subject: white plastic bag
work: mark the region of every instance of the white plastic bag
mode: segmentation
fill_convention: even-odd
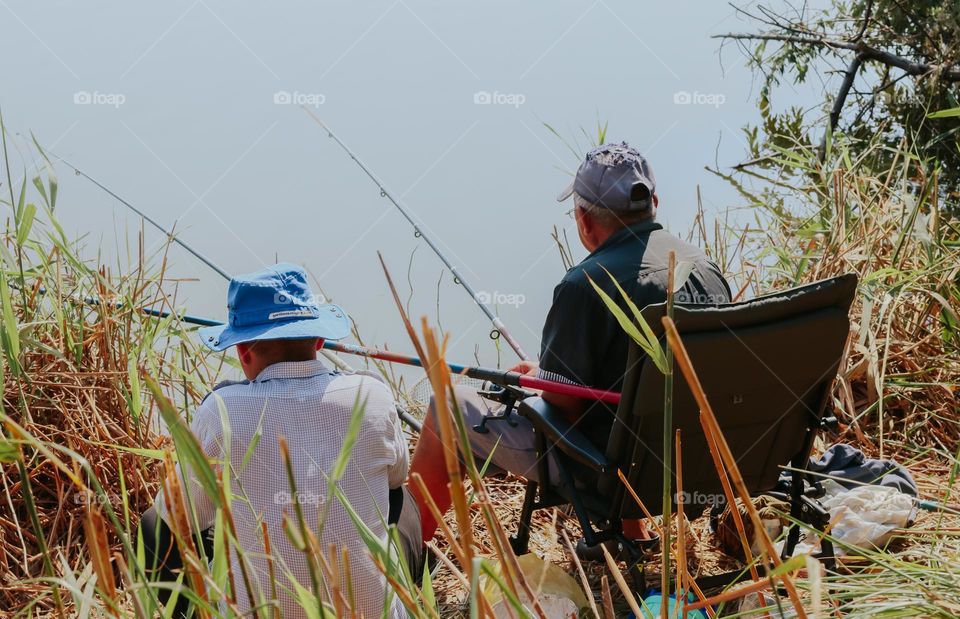
[[[849,490],[833,480],[826,480],[822,483],[827,493],[819,501],[829,513],[833,526],[829,535],[842,543],[835,546],[835,553],[839,556],[846,554],[843,545],[862,547],[880,546],[888,540],[894,530],[909,527],[915,515],[915,505],[911,497],[893,488],[873,485],[857,486]],[[810,532],[797,546],[794,555],[806,553],[819,550],[819,538]]]

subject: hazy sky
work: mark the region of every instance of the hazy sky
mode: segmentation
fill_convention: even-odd
[[[501,303],[499,313],[530,352],[538,350],[542,322],[563,269],[550,233],[554,224],[568,230],[577,258],[583,257],[572,222],[554,200],[579,160],[543,123],[548,123],[583,150],[599,119],[609,125],[609,140],[626,140],[647,154],[656,173],[661,201],[659,220],[685,235],[695,213],[698,184],[709,216],[737,204],[737,196],[703,166],[731,166],[744,158],[740,127],[755,120],[756,83],[735,46],[723,50],[711,34],[755,28],[720,1],[477,2],[401,0],[244,3],[204,0],[153,3],[0,1],[0,102],[9,131],[18,133],[14,169],[32,165],[29,134],[164,224],[230,272],[252,271],[278,258],[304,264],[357,321],[367,343],[410,350],[375,256],[381,250],[405,294],[412,251],[413,314],[436,316],[439,279],[440,324],[453,335],[452,357],[469,360],[477,343],[484,364],[497,361],[483,314],[443,270],[440,263],[378,190],[296,103],[306,104],[336,132],[411,210],[475,288]],[[135,237],[140,221],[110,197],[61,166],[60,218],[69,232],[87,236],[89,251],[114,255],[117,238]],[[173,274],[198,280],[182,284],[180,300],[192,313],[224,318],[226,283],[183,250],[172,249]],[[805,87],[790,94],[790,103],[815,104],[818,94]],[[156,250],[164,238],[150,229],[147,243]],[[513,353],[506,349],[502,362],[513,363]]]

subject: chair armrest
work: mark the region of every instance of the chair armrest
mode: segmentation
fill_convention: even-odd
[[[548,443],[554,445],[564,453],[576,461],[601,473],[606,473],[611,469],[611,464],[606,457],[584,434],[568,421],[562,410],[538,397],[524,399],[518,406],[518,414],[528,419],[537,431],[544,434]]]

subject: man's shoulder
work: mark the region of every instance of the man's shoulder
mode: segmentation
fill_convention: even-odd
[[[658,229],[650,233],[649,248],[656,254],[660,254],[666,259],[668,252],[672,250],[677,254],[677,259],[690,261],[709,260],[704,250],[700,247],[683,239],[670,231],[663,229]]]
[[[224,380],[217,383],[205,397],[201,401],[198,411],[209,408],[218,400],[222,400],[231,396],[245,394],[249,389],[252,381],[246,380],[239,381],[235,380]]]
[[[392,404],[394,399],[392,392],[381,376],[373,372],[365,370],[358,370],[353,372],[333,373],[331,381],[325,392],[333,396],[354,398],[358,396],[368,402],[368,404],[383,403]]]

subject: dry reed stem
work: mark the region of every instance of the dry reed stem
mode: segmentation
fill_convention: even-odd
[[[731,591],[727,591],[692,604],[688,607],[691,611],[716,605],[738,599],[755,592],[761,594],[761,601],[763,591],[774,587],[772,579],[767,579],[751,583],[740,588]],[[766,605],[765,600],[761,607],[763,609]]]
[[[686,564],[686,547],[684,503],[683,492],[682,475],[681,431],[678,427],[675,431],[675,470],[677,505],[677,580],[678,590],[676,596],[678,610],[686,608],[687,598],[686,594],[689,577]],[[686,611],[683,609],[683,617],[686,619]]]
[[[186,510],[183,491],[180,482],[180,478],[170,452],[166,451],[164,455],[164,465],[165,475],[163,487],[164,498],[169,518],[167,522],[174,533],[186,571],[187,578],[191,588],[200,600],[210,602],[203,576],[199,569],[200,562],[196,558],[197,552],[193,541],[193,537]],[[208,612],[200,605],[196,609],[197,615],[203,619],[209,618]]]
[[[753,581],[757,583],[760,579],[756,566],[756,562],[753,556],[750,542],[746,534],[745,528],[736,501],[736,497],[730,485],[729,478],[725,470],[711,429],[707,425],[702,425],[707,445],[722,485],[726,500],[731,512],[744,553],[744,557],[747,564]],[[762,608],[764,601],[761,594],[757,596]]]
[[[700,417],[702,425],[710,428],[721,458],[731,479],[741,498],[754,525],[755,530],[764,546],[768,559],[778,568],[782,563],[762,523],[741,475],[735,458],[732,453],[718,424],[687,353],[673,322],[669,317],[664,317],[663,322],[669,344],[674,351],[679,366],[701,410]],[[805,619],[806,614],[796,588],[789,575],[783,573],[780,577],[800,619]],[[735,504],[730,508],[735,509]]]
[[[83,521],[86,546],[93,566],[102,595],[106,598],[107,612],[114,617],[118,617],[119,602],[115,585],[116,578],[110,559],[110,549],[106,537],[106,526],[97,506],[91,505],[87,511],[87,516]]]
[[[623,472],[618,468],[617,473],[619,478],[624,485],[628,492],[643,512],[652,528],[656,531],[659,536],[663,539],[662,529],[656,522],[653,516],[631,486]]]
[[[607,575],[603,575],[601,578],[601,587],[603,607],[605,616],[605,619],[616,619],[616,615],[613,604],[611,591]]]
[[[270,603],[272,607],[271,616],[275,619],[281,619],[278,600],[277,583],[274,558],[272,551],[272,546],[267,524],[265,520],[261,522],[261,529],[263,546],[268,568],[268,576],[270,580]]]
[[[631,589],[625,581],[615,561],[609,551],[604,544],[599,544],[600,547],[603,552],[605,560],[612,576],[623,594],[628,604],[636,617],[644,616]]]
[[[588,579],[582,565],[570,540],[565,528],[561,530],[562,538],[574,564],[582,585],[587,596],[588,602],[595,619],[601,619],[594,598]]]

